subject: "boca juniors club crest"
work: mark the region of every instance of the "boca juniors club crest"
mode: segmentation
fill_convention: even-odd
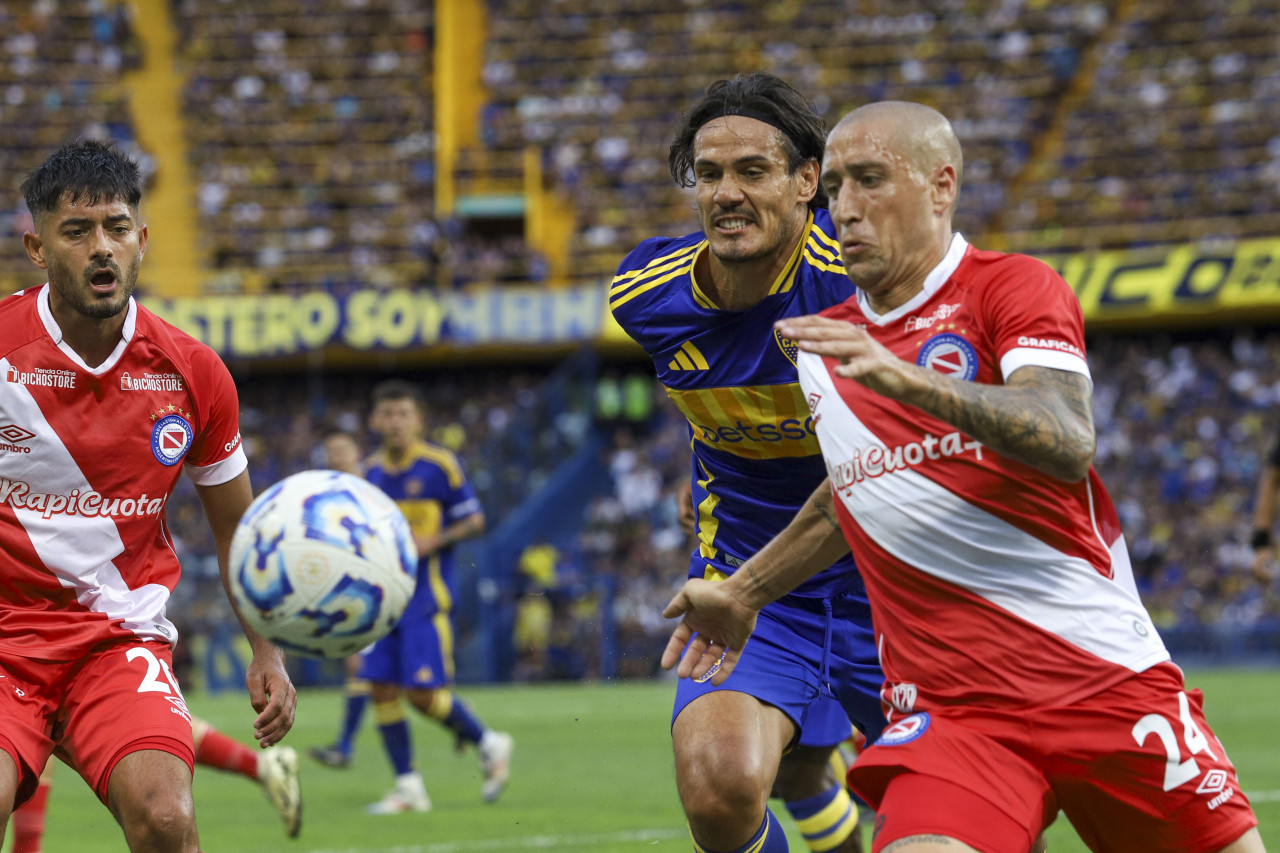
[[[972,344],[962,336],[952,333],[944,333],[929,339],[921,349],[917,359],[917,365],[957,379],[969,381],[974,379],[978,371],[978,360],[976,351]]]
[[[786,358],[795,366],[797,362],[798,352],[798,346],[795,341],[782,335],[777,329],[774,329],[774,335],[775,341]]]
[[[193,440],[193,431],[189,421],[182,414],[167,414],[157,420],[153,426],[151,436],[151,443],[153,454],[160,463],[166,466],[174,466],[183,459]]]

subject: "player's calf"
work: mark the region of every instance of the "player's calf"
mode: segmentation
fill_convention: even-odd
[[[797,745],[781,759],[771,795],[783,800],[810,850],[826,853],[862,853],[863,848],[858,823],[859,811],[847,789],[841,774],[837,774],[832,762],[833,748]]]

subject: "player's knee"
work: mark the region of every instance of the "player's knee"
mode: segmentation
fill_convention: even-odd
[[[706,757],[704,761],[691,763],[679,788],[686,815],[696,832],[698,827],[736,828],[741,825],[754,831],[762,821],[772,779],[772,769],[744,755],[732,753]]]
[[[178,795],[153,797],[141,807],[122,817],[122,824],[132,853],[149,853],[163,851],[191,853],[197,849],[197,836],[193,803],[191,798]]]

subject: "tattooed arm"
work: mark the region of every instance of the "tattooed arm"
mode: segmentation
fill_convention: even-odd
[[[663,611],[666,618],[685,617],[675,628],[662,657],[662,666],[669,669],[679,661],[679,676],[700,678],[709,673],[717,686],[729,677],[753,629],[758,611],[850,552],[836,516],[830,483],[826,480],[816,489],[787,527],[724,581],[689,580]]]
[[[782,596],[849,553],[850,549],[840,529],[829,479],[824,481],[813,493],[787,527],[742,565],[726,583],[733,582],[733,589],[748,606],[758,609]]]
[[[841,360],[834,370],[837,376],[853,379],[888,398],[913,405],[955,427],[1003,456],[1018,460],[1056,478],[1074,483],[1086,477],[1097,444],[1092,417],[1092,386],[1087,376],[1038,366],[1019,367],[1003,385],[989,385],[957,380],[898,358],[859,327],[820,316],[786,319],[781,332],[797,341],[800,349]]]
[[[921,375],[897,400],[914,405],[950,424],[1004,456],[1021,461],[1053,477],[1073,483],[1086,477],[1097,442],[1092,421],[1092,384],[1083,374],[1036,366],[1026,366],[1015,371],[1004,386],[958,381],[935,371],[908,365]]]

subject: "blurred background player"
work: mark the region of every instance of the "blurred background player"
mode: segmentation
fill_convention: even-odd
[[[450,450],[423,441],[423,400],[415,384],[400,380],[386,380],[373,388],[370,426],[381,437],[381,448],[367,461],[365,477],[397,502],[412,528],[419,553],[419,575],[415,594],[396,628],[364,652],[360,675],[369,681],[379,731],[396,776],[395,788],[367,809],[374,814],[429,811],[431,805],[422,775],[415,769],[410,732],[400,698],[404,694],[415,709],[452,731],[460,749],[469,744],[477,748],[483,777],[482,796],[487,803],[497,800],[506,784],[513,741],[509,734],[488,729],[450,688],[453,677],[452,579],[454,545],[484,531],[484,513],[459,460]]]
[[[651,356],[658,378],[690,424],[693,453],[691,498],[698,542],[688,570],[689,578],[725,579],[784,527],[826,475],[798,382],[794,344],[773,333],[776,320],[836,305],[856,292],[838,261],[839,248],[819,190],[818,173],[826,125],[799,93],[775,75],[758,73],[715,82],[689,111],[670,148],[669,166],[675,181],[694,187],[702,231],[684,237],[647,239],[622,262],[609,297],[614,318]],[[671,721],[677,787],[698,851],[785,851],[789,843],[767,804],[770,794],[782,798],[812,850],[861,850],[856,807],[831,765],[834,749],[850,735],[850,718],[872,738],[884,724],[879,695],[881,681],[865,592],[848,555],[764,615],[764,638],[746,651],[750,660],[725,687],[680,680]],[[848,713],[832,695],[827,682],[845,682]]]
[[[219,731],[207,722],[192,715],[192,728],[196,763],[244,776],[260,785],[265,796],[280,815],[288,838],[298,837],[301,825],[301,798],[297,772],[297,754],[292,747],[278,746],[256,751]],[[48,799],[52,786],[55,760],[49,759],[41,773],[36,795],[14,811],[12,816],[13,838],[11,853],[41,853]]]
[[[230,540],[253,495],[238,425],[237,393],[228,371],[213,351],[142,308],[132,299],[149,232],[139,218],[141,179],[137,164],[110,145],[88,140],[63,146],[30,174],[21,186],[36,229],[22,235],[28,258],[49,280],[0,302],[0,372],[0,424],[24,423],[26,452],[0,454],[0,477],[7,493],[0,514],[0,663],[7,688],[0,693],[0,825],[38,789],[38,776],[54,752],[78,771],[117,820],[132,852],[194,853],[199,846],[191,788],[194,754],[189,715],[171,667],[177,631],[164,612],[182,570],[164,529],[164,506],[184,470],[195,484],[216,548],[225,588]],[[245,675],[260,745],[273,746],[291,729],[297,699],[280,650],[243,625],[254,655]],[[137,390],[125,378],[151,374],[162,380]]]
[[[344,660],[344,699],[342,719],[339,732],[334,742],[327,746],[313,746],[307,752],[312,758],[328,767],[343,768],[349,765],[354,751],[354,739],[361,725],[370,694],[369,681],[360,677],[361,655],[357,652]],[[325,435],[322,445],[325,467],[363,477],[360,445],[355,435],[345,430],[336,429]]]

